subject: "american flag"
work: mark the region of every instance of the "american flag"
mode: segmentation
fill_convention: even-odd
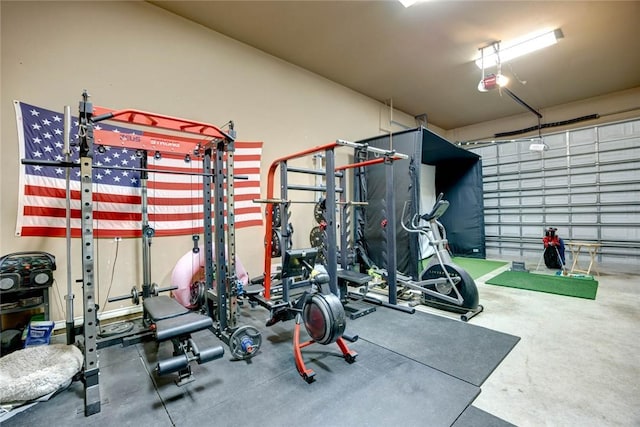
[[[121,147],[105,147],[104,153],[94,149],[93,195],[94,237],[140,237],[142,228],[141,197],[141,173],[129,168],[140,168],[141,162],[134,149]],[[66,233],[66,168],[58,166],[20,165],[19,194],[16,235],[27,236],[64,237]],[[149,226],[155,229],[155,236],[199,234],[203,232],[203,185],[201,176],[150,172],[147,183]],[[64,114],[15,101],[20,159],[65,161],[64,142]],[[260,166],[262,142],[235,142],[234,175],[248,178],[234,181],[234,216],[236,228],[262,226],[262,210],[252,200],[260,197]],[[147,168],[197,174],[202,172],[202,162],[196,159],[186,162],[184,156],[164,154],[158,160],[149,152]],[[80,169],[74,166],[70,172],[71,206],[71,228],[73,237],[80,237]],[[75,117],[71,121],[71,162],[79,162],[79,147],[77,143],[78,121]],[[144,132],[99,122],[95,129],[130,134],[144,134]],[[173,137],[162,135],[169,140]]]

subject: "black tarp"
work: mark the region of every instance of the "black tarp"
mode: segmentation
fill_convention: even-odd
[[[454,255],[481,258],[486,258],[481,157],[476,154],[456,146],[426,128],[421,127],[397,133],[371,138],[357,142],[384,149],[393,148],[396,152],[409,155],[411,159],[394,161],[393,168],[396,227],[396,244],[397,270],[417,278],[419,251],[417,234],[410,234],[403,229],[400,223],[405,202],[409,202],[405,218],[410,219],[415,212],[426,213],[432,206],[419,206],[420,196],[420,163],[435,166],[435,194],[443,193],[450,206],[440,220],[446,228],[450,249]],[[358,209],[356,218],[357,238],[366,250],[367,254],[376,265],[387,268],[385,231],[382,225],[387,217],[386,188],[386,172],[384,163],[357,169],[355,176],[355,200],[366,201],[368,205]],[[374,158],[374,154],[368,153],[368,159]]]

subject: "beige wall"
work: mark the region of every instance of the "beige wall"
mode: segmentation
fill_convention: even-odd
[[[53,253],[58,260],[57,282],[52,293],[53,319],[63,319],[61,295],[66,294],[66,239],[20,238],[15,236],[19,158],[13,99],[58,111],[68,104],[75,115],[82,90],[87,89],[96,105],[118,109],[133,108],[218,124],[235,120],[239,140],[264,142],[262,170],[266,171],[272,160],[280,156],[339,139],[355,140],[377,135],[388,128],[389,111],[384,105],[327,80],[143,2],[13,2],[1,1],[2,74],[1,115],[2,130],[1,207],[0,254],[25,250],[43,250]],[[100,303],[104,303],[109,286],[111,295],[127,294],[132,286],[141,284],[140,243],[138,239],[126,239],[120,243],[117,259],[115,241],[101,238],[96,244]],[[164,286],[168,285],[174,263],[192,247],[191,236],[154,239],[152,247],[152,280]],[[253,277],[262,273],[263,246],[262,229],[254,227],[237,231],[238,254]],[[296,245],[308,245],[308,232],[314,224],[310,218],[311,205],[302,205],[304,210],[294,222]],[[80,278],[80,244],[74,240],[72,258],[73,279]],[[393,120],[413,126],[413,117],[394,111]],[[76,285],[76,314],[81,309],[80,288]],[[106,311],[128,306],[128,302],[108,304]],[[347,161],[345,153],[338,161]]]

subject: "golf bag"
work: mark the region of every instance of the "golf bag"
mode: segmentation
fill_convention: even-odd
[[[564,268],[565,262],[565,248],[563,240],[556,234],[557,228],[550,227],[545,230],[545,234],[543,238],[544,248],[545,246],[544,255],[544,261],[547,268],[556,269]]]

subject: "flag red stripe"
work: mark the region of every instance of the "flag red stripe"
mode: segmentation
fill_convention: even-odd
[[[20,235],[23,237],[57,237],[64,238],[66,235],[66,228],[62,227],[41,227],[23,226]],[[99,238],[114,238],[118,237],[125,238],[137,238],[141,237],[141,230],[123,230],[101,229],[94,228],[94,237]],[[169,230],[156,230],[155,236],[177,236],[197,234],[202,234],[203,230],[202,226],[193,228],[185,228]],[[262,220],[248,220],[240,223],[236,223],[235,228],[238,229],[264,225]],[[73,238],[80,238],[81,234],[80,229],[74,228],[70,231]]]
[[[243,174],[247,175],[252,174],[259,174],[260,172],[260,168],[252,168],[246,167],[248,168],[238,167],[234,167],[234,173],[238,175],[242,175]],[[226,174],[226,169],[225,172]]]
[[[191,213],[149,213],[149,222],[173,221],[196,220],[203,220],[203,214],[199,212],[195,212]],[[236,216],[244,214],[261,213],[260,207],[248,207],[246,208],[236,208],[234,212]]]
[[[135,195],[123,195],[93,192],[93,201],[96,202],[112,203],[139,204],[141,203],[141,196]],[[25,185],[24,195],[28,195],[64,199],[66,198],[66,190],[58,188],[32,185]],[[70,194],[72,200],[80,200],[80,191],[71,190]]]
[[[66,237],[66,228],[62,227],[43,227],[23,226],[20,235],[23,237]],[[124,230],[102,229],[98,229],[94,228],[93,237],[100,238],[114,238],[118,237],[125,238],[138,238],[142,235],[141,230]],[[81,238],[81,231],[77,228],[71,228],[71,237],[76,238]],[[190,232],[182,234],[191,234]]]
[[[234,182],[235,187],[250,188],[256,188],[256,194],[259,194],[259,185],[260,185],[259,181],[243,180],[238,180]]]
[[[257,154],[236,154],[234,157],[235,164],[236,163],[243,161],[259,161],[261,160],[261,156]]]
[[[142,217],[141,213],[135,213],[100,211],[94,211],[93,216],[94,220],[131,221],[141,221]],[[191,212],[189,213],[149,213],[149,217],[150,221],[174,221],[198,219],[202,219],[203,216],[202,212]],[[30,216],[36,216],[62,218],[66,218],[66,210],[63,208],[24,206],[24,214]],[[235,216],[246,214],[257,213],[261,213],[260,206],[254,207],[239,207],[234,210]],[[72,209],[69,216],[74,219],[81,219],[81,212],[79,209]]]
[[[203,197],[148,197],[149,205],[156,206],[165,206],[188,205],[203,205]],[[238,194],[234,196],[234,201],[250,201],[260,197],[258,192],[254,194]],[[224,201],[226,202],[227,198],[225,196]]]
[[[194,182],[195,183],[165,182],[153,181],[149,181],[147,186],[149,189],[166,190],[180,190],[197,192],[198,193],[202,191],[202,183]]]
[[[194,182],[195,183],[172,182],[149,181],[147,187],[148,189],[165,190],[176,190],[200,192],[202,191],[202,183]],[[259,181],[243,180],[235,180],[234,183],[235,187],[244,188],[256,188],[256,194],[259,194]]]
[[[234,200],[237,201],[244,201],[253,200],[259,198],[260,198],[260,196],[259,192],[254,193],[256,194],[238,194],[234,196]]]
[[[200,205],[204,202],[202,197],[156,197],[148,196],[149,205]],[[66,198],[66,191],[63,189],[30,185],[25,185],[25,195],[47,197],[62,199]],[[132,196],[118,195],[94,192],[93,199],[96,202],[110,203],[141,204],[141,196]],[[259,191],[253,194],[238,194],[234,195],[234,200],[239,201],[243,201],[252,200],[259,197]],[[178,186],[186,184],[170,184],[165,188],[161,185],[156,187],[155,183],[150,183],[154,189],[179,190],[185,190],[182,188]],[[71,200],[80,200],[80,191],[71,190]],[[240,181],[235,184],[236,187],[249,188],[253,186],[243,181]],[[201,186],[197,186],[193,189],[200,192]]]
[[[94,210],[93,217],[96,220],[106,220],[129,221],[141,221],[142,218],[141,213],[129,212],[123,212],[101,211]],[[24,209],[24,214],[27,216],[35,216],[48,217],[65,218],[66,216],[66,209],[62,208],[47,207],[25,206]],[[71,218],[77,219],[81,218],[81,211],[77,209],[72,209],[70,213]]]
[[[168,166],[149,164],[148,168],[152,174],[154,170],[155,171],[160,171],[159,174],[163,171],[170,172],[177,172],[191,174],[195,177],[200,176],[199,174],[202,174],[202,167],[190,167]],[[245,167],[237,165],[237,159],[234,168],[234,174],[260,174],[260,167]],[[223,168],[223,172],[226,176],[226,168]]]

